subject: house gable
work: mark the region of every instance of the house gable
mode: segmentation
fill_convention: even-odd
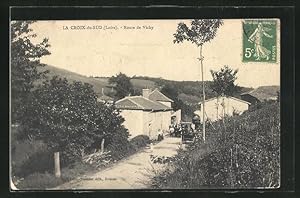
[[[174,102],[174,101],[163,94],[157,89],[154,90],[154,91],[149,94],[149,99],[154,101],[169,102]]]
[[[233,97],[214,97],[216,98],[212,98],[205,101],[205,116],[208,120],[215,121],[219,119],[221,119],[226,115],[231,116],[235,114],[240,114],[247,110],[248,110],[250,103],[246,101]],[[203,104],[204,103],[200,102],[200,108],[199,110],[194,112],[195,114],[199,115],[201,120],[203,120],[203,110],[202,106]]]
[[[240,102],[245,103],[249,105],[252,104],[250,102],[240,99],[230,96],[229,97],[221,96],[222,97],[217,98],[219,97],[215,97],[205,100],[206,103],[211,101],[219,99],[220,100],[224,99],[222,98],[227,98],[233,100],[239,101]],[[202,104],[203,102],[202,101],[197,104]]]

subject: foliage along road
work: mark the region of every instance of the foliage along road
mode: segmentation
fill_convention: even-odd
[[[125,159],[106,169],[100,171],[94,174],[89,175],[85,175],[77,179],[64,184],[54,189],[56,190],[77,189],[144,189],[148,187],[151,177],[156,172],[168,167],[166,164],[160,164],[151,162],[151,156],[160,156],[171,157],[177,154],[177,150],[180,148],[181,138],[176,138],[166,137],[165,139],[152,147],[146,148],[139,152]]]

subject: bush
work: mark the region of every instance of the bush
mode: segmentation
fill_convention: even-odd
[[[148,136],[144,135],[139,135],[135,137],[130,140],[130,144],[133,150],[138,150],[140,148],[147,146],[148,143],[149,145],[150,141],[150,140]]]
[[[92,85],[75,81],[70,83],[67,79],[55,76],[51,79],[46,81],[32,92],[32,97],[29,99],[30,103],[26,106],[25,116],[20,120],[20,124],[24,130],[19,134],[23,134],[19,138],[24,138],[32,137],[37,140],[42,140],[50,151],[55,152],[59,151],[62,155],[63,163],[72,163],[80,159],[83,153],[88,152],[94,149],[99,149],[101,141],[104,137],[106,144],[116,144],[122,148],[122,142],[127,140],[129,134],[122,124],[124,120],[120,115],[118,110],[113,106],[107,106],[97,102],[97,96],[93,89]]]
[[[112,162],[112,158],[110,154],[110,152],[106,152],[96,151],[96,152],[86,155],[83,157],[82,161],[87,164],[95,166],[96,168],[100,168],[105,166],[111,163]]]
[[[17,188],[22,189],[43,189],[55,187],[63,183],[63,180],[59,178],[56,178],[53,174],[45,173],[34,173],[24,178],[24,180],[17,185]]]
[[[85,173],[89,172],[89,173],[94,171],[96,170],[95,167],[89,164],[83,162],[77,161],[79,162],[74,163],[70,166],[63,168],[62,167],[61,174],[62,180],[65,182],[75,179],[80,176],[84,174]]]
[[[108,144],[107,150],[110,151],[111,156],[113,160],[119,160],[138,151],[140,148],[144,147],[151,142],[148,136],[144,135],[139,135],[133,138],[129,141],[126,139],[122,138],[112,139],[112,142],[109,146]]]
[[[249,111],[240,116],[229,117],[222,121],[213,123],[207,127],[207,140],[204,145],[201,140],[196,141],[188,147],[186,151],[179,152],[175,160],[173,172],[167,171],[155,176],[153,180],[153,187],[160,188],[201,188],[205,187],[216,188],[230,188],[279,187],[280,183],[280,152],[280,122],[279,103],[269,103],[264,105],[259,109],[255,111]]]
[[[13,175],[20,177],[24,177],[36,172],[38,173],[42,173],[46,171],[52,171],[54,168],[54,163],[53,158],[51,154],[47,152],[40,151],[36,153],[35,153],[32,155],[25,161],[19,166],[17,166],[13,167],[12,172],[13,170]]]
[[[108,144],[106,150],[110,151],[110,154],[113,160],[119,160],[127,156],[131,153],[131,148],[128,140],[120,136],[115,136],[115,138],[111,138],[109,145]]]
[[[97,170],[95,167],[89,164],[85,163],[79,161],[68,166],[61,169],[61,178],[56,178],[52,173],[51,175],[48,171],[42,173],[40,172],[36,172],[25,176],[25,178],[13,178],[18,179],[13,183],[17,184],[17,188],[22,190],[25,189],[39,189],[39,190],[48,188],[52,188],[57,186],[74,179],[86,173],[90,173]]]
[[[11,149],[12,147],[11,156],[11,162],[13,174],[18,173],[20,168],[21,167],[34,155],[39,152],[42,152],[46,149],[41,148],[39,144],[38,146],[38,142],[34,141],[33,144],[25,141],[23,142],[11,142]]]

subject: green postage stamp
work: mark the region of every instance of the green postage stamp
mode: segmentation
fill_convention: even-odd
[[[276,41],[277,25],[276,20],[271,20],[255,19],[257,20],[247,20],[243,21],[243,62],[277,62],[277,46]]]

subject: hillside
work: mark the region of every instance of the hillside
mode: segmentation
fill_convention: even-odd
[[[268,100],[273,100],[277,98],[280,91],[280,87],[278,86],[261,86],[253,90],[244,93],[241,95],[249,95],[253,96],[259,100],[261,101]]]
[[[274,102],[264,103],[258,108],[253,111],[247,111],[243,114],[239,116],[229,117],[223,120],[207,126],[206,140],[205,144],[200,138],[189,145],[186,150],[180,151],[178,155],[172,159],[173,167],[163,172],[158,173],[153,179],[152,187],[160,189],[178,189],[182,188],[189,189],[213,188],[234,189],[239,189],[264,187],[269,188],[278,188],[280,185],[280,114],[279,102]]]
[[[183,117],[188,116],[184,119],[189,120],[193,114],[196,109],[198,103],[202,98],[202,82],[198,81],[177,81],[167,80],[160,78],[156,78],[140,76],[135,76],[131,78],[131,82],[134,88],[134,94],[139,95],[141,94],[143,88],[147,88],[151,89],[160,88],[164,87],[165,85],[169,85],[174,88],[178,94],[178,99],[184,103],[180,106],[183,108]],[[105,95],[112,96],[112,89],[109,85],[108,81],[109,77],[89,77],[73,72],[63,69],[48,65],[43,68],[39,70],[43,71],[47,70],[50,72],[46,75],[50,78],[55,75],[67,78],[70,81],[79,81],[93,85],[95,91],[98,96],[102,96],[102,88]],[[210,88],[211,81],[206,81],[205,83],[206,99],[208,99],[216,96],[214,92]],[[240,98],[240,93],[248,92],[252,90],[251,88],[239,87],[240,88],[238,92],[233,96]]]
[[[104,93],[108,95],[111,91],[111,88],[106,86],[109,86],[108,79],[107,77],[89,77],[73,72],[63,69],[48,65],[44,66],[46,67],[40,68],[38,69],[41,71],[49,70],[49,73],[47,73],[48,78],[51,78],[56,75],[59,76],[64,77],[70,81],[79,81],[93,85],[95,91],[97,95],[101,96],[102,94],[102,88],[104,89]],[[132,83],[135,89],[142,90],[143,88],[147,88],[152,89],[157,88],[157,86],[154,81],[143,79],[131,79],[131,83]]]
[[[96,78],[88,77],[63,69],[52,66],[47,65],[39,70],[42,71],[48,70],[50,72],[46,75],[50,78],[51,78],[56,75],[61,77],[65,77],[67,80],[72,81],[79,81],[93,85],[95,91],[97,95],[101,95],[102,89],[103,87],[104,89],[104,93],[109,92],[109,88],[105,87],[108,85],[108,79],[106,80],[101,80]]]

